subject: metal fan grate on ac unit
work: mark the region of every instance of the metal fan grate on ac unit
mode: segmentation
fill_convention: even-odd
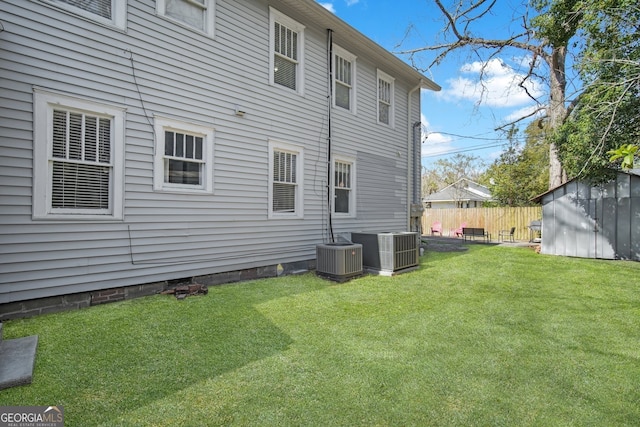
[[[320,244],[316,246],[316,273],[321,276],[337,281],[341,282],[360,275],[363,273],[362,255],[362,245],[353,243],[328,243],[324,244]]]
[[[351,242],[363,244],[363,268],[368,271],[384,275],[392,275],[412,270],[417,268],[419,264],[419,255],[418,234],[414,232],[402,232],[398,233],[351,233]]]

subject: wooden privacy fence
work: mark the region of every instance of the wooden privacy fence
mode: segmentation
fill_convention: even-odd
[[[453,231],[461,226],[465,221],[468,227],[482,227],[491,234],[491,239],[497,242],[499,231],[508,230],[515,226],[515,240],[526,241],[530,240],[530,231],[528,227],[532,221],[542,219],[542,209],[539,205],[533,207],[507,207],[485,208],[471,208],[425,209],[422,219],[422,231],[424,235],[431,235],[431,225],[437,221],[442,222],[442,236],[454,236]]]

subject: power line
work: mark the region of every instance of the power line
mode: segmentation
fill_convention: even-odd
[[[434,157],[447,156],[447,155],[460,153],[496,147],[502,146],[505,144],[502,142],[500,143],[489,144],[467,147],[462,149],[452,150],[440,153],[437,153],[424,155],[420,156],[424,158],[427,157]]]
[[[437,134],[451,136],[455,137],[459,139],[467,139],[485,141],[502,141],[502,143],[508,143],[508,140],[521,143],[527,140],[527,135],[515,135],[509,138],[502,137],[502,138],[499,137],[489,138],[477,136],[465,135],[461,135],[452,133],[442,132],[428,132],[424,141],[422,142],[425,143],[428,139],[428,135]]]
[[[492,138],[488,138],[477,136],[473,136],[461,135],[452,133],[442,132],[429,132],[426,134],[428,140],[428,135],[434,134],[438,134],[457,137],[458,138],[481,140],[493,141],[504,140],[504,138],[498,138],[496,137]]]

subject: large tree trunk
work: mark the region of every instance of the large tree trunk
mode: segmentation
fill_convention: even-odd
[[[447,10],[442,0],[433,0],[446,19],[444,32],[455,36],[456,40],[422,48],[409,50],[402,53],[411,55],[423,51],[434,51],[439,52],[431,65],[437,64],[454,50],[470,47],[477,55],[480,49],[494,49],[489,58],[495,58],[505,48],[521,49],[534,56],[528,73],[520,84],[532,77],[541,77],[535,73],[538,59],[543,58],[549,68],[550,97],[546,114],[551,132],[557,131],[567,118],[568,112],[565,95],[566,83],[565,67],[569,40],[576,35],[582,21],[582,0],[554,0],[533,2],[532,9],[535,13],[547,14],[548,19],[536,22],[532,21],[526,12],[522,18],[524,32],[520,34],[514,33],[512,37],[505,39],[497,39],[471,36],[470,25],[474,22],[491,13],[493,7],[497,4],[495,0],[452,0],[451,12]],[[567,177],[560,161],[557,146],[551,143],[549,154],[549,188],[554,188],[566,182]]]
[[[565,103],[565,95],[566,83],[565,74],[566,46],[554,48],[549,58],[550,74],[550,96],[549,109],[547,113],[549,119],[550,129],[555,132],[563,123],[567,114],[567,109]],[[555,188],[567,181],[566,173],[563,168],[560,161],[555,143],[550,144],[549,161],[549,189]]]

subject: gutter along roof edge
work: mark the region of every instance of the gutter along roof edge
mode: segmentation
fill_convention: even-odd
[[[277,9],[279,5],[293,11],[299,16],[307,18],[317,25],[332,30],[334,34],[334,42],[348,50],[350,46],[369,53],[367,58],[375,63],[379,63],[379,67],[389,74],[396,74],[409,82],[413,80],[419,84],[421,88],[440,92],[441,86],[425,76],[400,58],[378,44],[322,6],[316,0],[273,0],[270,4]],[[390,67],[385,70],[384,65]]]

